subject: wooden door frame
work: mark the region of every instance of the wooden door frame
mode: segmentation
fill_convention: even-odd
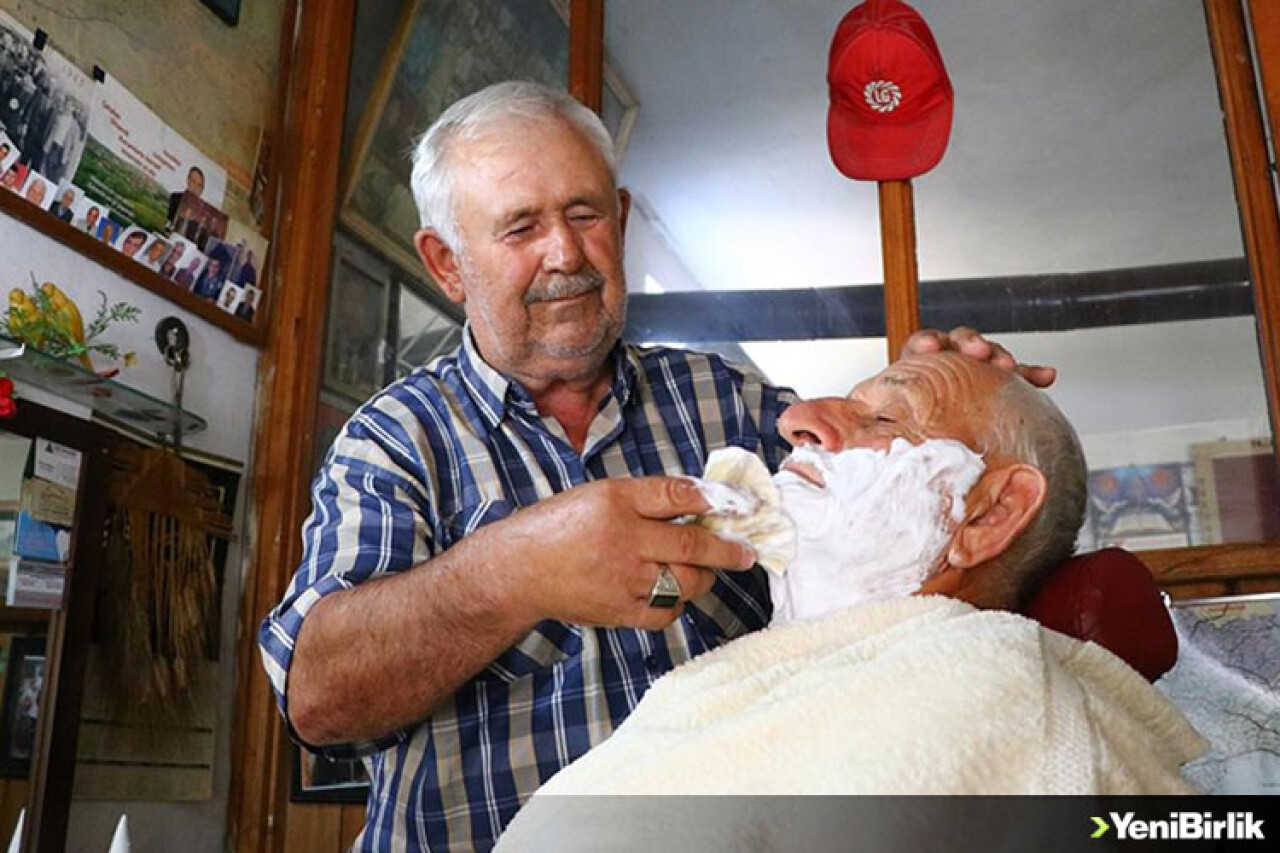
[[[286,11],[282,31],[272,179],[275,220],[270,286],[275,302],[259,368],[252,485],[250,491],[249,563],[240,613],[230,795],[227,830],[230,848],[243,852],[281,850],[284,835],[288,784],[284,730],[257,649],[257,626],[265,614],[281,599],[300,554],[299,532],[308,510],[308,487],[333,234],[335,228],[342,135],[355,16],[355,0],[292,0]]]

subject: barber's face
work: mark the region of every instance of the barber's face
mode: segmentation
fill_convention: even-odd
[[[465,302],[479,350],[496,368],[535,382],[594,375],[620,334],[624,323],[626,290],[622,262],[623,211],[614,183],[598,151],[571,127],[556,120],[509,125],[504,131],[457,143],[451,153],[455,166],[454,205],[462,244],[445,253],[437,278],[451,298]]]

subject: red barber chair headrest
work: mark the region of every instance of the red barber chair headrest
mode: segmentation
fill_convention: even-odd
[[[1178,648],[1176,633],[1169,612],[1149,570],[1135,555],[1118,547],[1074,557],[1052,572],[1022,612],[1051,629],[1081,640],[1094,642],[1115,654],[1150,681],[1155,681],[1176,663]]]

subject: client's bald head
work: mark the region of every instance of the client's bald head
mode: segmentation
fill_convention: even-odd
[[[919,591],[951,596],[981,607],[1014,609],[1030,594],[1046,572],[1070,556],[1085,511],[1086,470],[1078,439],[1069,423],[1048,397],[1015,375],[958,353],[939,353],[906,357],[855,387],[846,398],[822,398],[795,404],[779,419],[779,432],[795,446],[812,445],[833,452],[857,448],[887,449],[898,437],[916,445],[931,439],[952,439],[982,456],[986,468],[965,497],[964,513],[938,563]]]

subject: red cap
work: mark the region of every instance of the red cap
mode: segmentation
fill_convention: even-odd
[[[942,59],[928,25],[914,9],[898,0],[867,0],[850,11],[838,26],[830,49],[828,75],[830,102],[828,117],[828,145],[835,166],[849,178],[865,180],[904,180],[923,174],[940,162],[949,138],[953,112],[953,90]]]

